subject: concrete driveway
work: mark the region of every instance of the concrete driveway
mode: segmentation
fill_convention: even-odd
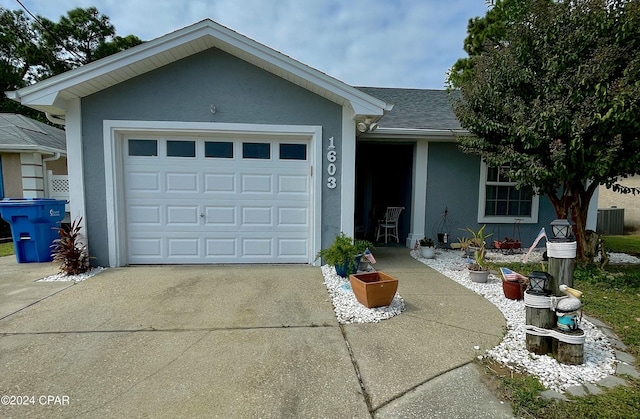
[[[0,305],[0,361],[4,367],[0,383],[0,393],[26,405],[1,405],[0,414],[4,417],[296,417],[510,417],[509,407],[496,399],[483,387],[471,362],[476,355],[475,344],[485,349],[500,342],[504,320],[498,310],[485,300],[409,257],[405,249],[390,249],[376,253],[380,268],[400,279],[400,292],[409,307],[404,314],[378,324],[338,325],[319,268],[304,266],[193,266],[133,267],[110,269],[81,283],[35,283],[52,265],[16,264],[0,258]],[[460,303],[469,308],[460,312]]]

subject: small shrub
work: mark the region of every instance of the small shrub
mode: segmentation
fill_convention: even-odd
[[[52,245],[53,250],[52,254],[54,262],[60,263],[60,271],[68,275],[77,275],[87,272],[90,268],[90,258],[88,253],[87,246],[80,242],[80,235],[82,216],[78,219],[74,220],[70,226],[63,226],[58,229],[60,238],[55,240]]]

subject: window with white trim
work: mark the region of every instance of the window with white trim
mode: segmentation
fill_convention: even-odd
[[[509,166],[489,167],[483,162],[481,166],[478,221],[484,223],[511,223],[519,220],[524,223],[537,223],[538,217],[539,196],[530,189],[516,189],[516,183],[509,178],[508,173]]]

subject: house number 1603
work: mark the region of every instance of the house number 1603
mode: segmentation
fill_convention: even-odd
[[[329,137],[329,147],[328,145],[327,150],[326,158],[329,163],[327,166],[327,172],[329,176],[327,179],[327,188],[332,189],[337,188],[337,182],[335,176],[337,171],[337,167],[335,163],[337,159],[337,152],[335,149],[334,141],[334,137]]]

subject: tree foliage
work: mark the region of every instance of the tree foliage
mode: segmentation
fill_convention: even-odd
[[[86,9],[78,8],[71,10],[57,22],[41,17],[32,19],[20,10],[13,11],[0,7],[0,87],[3,92],[17,89],[88,63],[142,43],[140,39],[133,35],[122,37],[116,36],[115,29],[106,15],[102,14],[93,6]],[[36,118],[37,112],[26,108],[21,105],[6,98],[3,93],[0,98],[0,111],[22,113]]]
[[[490,166],[511,165],[510,177],[521,187],[531,187],[551,200],[559,218],[571,218],[576,224],[574,231],[578,240],[578,255],[583,256],[585,222],[590,200],[599,184],[613,186],[621,178],[640,173],[640,4],[636,0],[513,0],[504,4],[504,36],[499,39],[487,39],[481,53],[470,57],[471,71],[457,80],[462,98],[454,102],[455,112],[463,127],[474,135],[459,139],[462,150],[480,155]]]
[[[452,67],[448,74],[448,83],[454,87],[458,87],[464,77],[469,76],[472,68],[472,61],[469,57],[477,56],[484,52],[486,45],[499,42],[503,40],[505,35],[507,18],[506,14],[506,10],[513,2],[513,0],[497,0],[497,1],[487,2],[491,7],[484,17],[476,17],[469,19],[467,27],[467,36],[464,41],[463,47],[469,56],[457,60]]]

